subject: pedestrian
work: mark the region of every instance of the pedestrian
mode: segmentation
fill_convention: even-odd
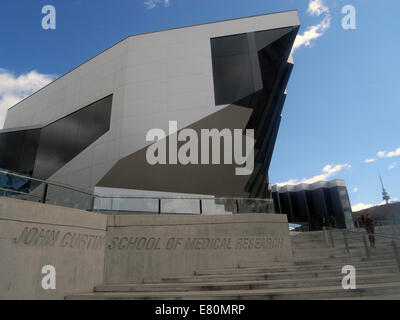
[[[336,228],[336,220],[334,216],[332,214],[329,219],[330,225],[332,228]]]
[[[372,220],[370,212],[367,211],[365,215],[363,215],[363,220],[369,239],[371,248],[376,248],[375,243],[375,237],[374,233],[375,225],[373,220]]]

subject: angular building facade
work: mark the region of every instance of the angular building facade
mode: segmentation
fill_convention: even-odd
[[[272,186],[272,193],[274,201],[276,213],[280,213],[287,214],[289,223],[296,223],[309,226],[311,231],[322,230],[322,226],[329,226],[339,228],[354,228],[354,224],[352,216],[352,210],[345,182],[344,180],[333,180],[331,181],[321,181],[311,184],[306,184],[279,186]]]
[[[282,12],[130,36],[101,53],[9,109],[4,128],[0,133],[0,168],[28,174],[40,179],[54,181],[92,191],[96,188],[125,189],[147,192],[163,192],[233,197],[270,198],[268,170],[277,135],[286,94],[285,89],[293,66],[291,50],[299,28],[297,11]],[[252,175],[236,176],[234,164],[207,165],[191,164],[150,165],[146,159],[146,151],[151,142],[145,141],[148,130],[159,128],[168,133],[169,121],[177,121],[179,131],[185,128],[192,128],[198,132],[202,129],[254,129],[254,169]]]

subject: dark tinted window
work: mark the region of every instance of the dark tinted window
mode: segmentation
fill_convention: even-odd
[[[41,129],[41,131],[34,172],[34,176],[42,179],[46,179],[71,160],[105,133],[109,131],[112,101],[112,95],[103,99],[73,113],[57,121],[52,123]]]
[[[248,42],[246,33],[232,36],[211,39],[213,69],[214,81],[215,101],[216,105],[230,104],[245,97],[254,92],[254,85],[250,59]]]
[[[287,60],[290,51],[294,33],[297,29],[291,27],[285,28],[215,38],[211,39],[211,43],[215,100],[216,105],[233,104],[263,88],[267,90],[271,90],[276,79],[280,68]]]
[[[32,173],[34,165],[40,130],[41,129],[33,129],[29,130],[25,130],[0,133],[0,168],[6,169],[21,173]]]

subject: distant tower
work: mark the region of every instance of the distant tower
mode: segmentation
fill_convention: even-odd
[[[383,183],[382,178],[379,171],[378,172],[379,176],[382,187],[382,192],[383,200],[387,203],[385,204],[389,204],[390,202],[390,197],[387,192],[385,188]]]

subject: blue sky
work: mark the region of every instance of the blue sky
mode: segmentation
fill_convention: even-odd
[[[393,199],[400,198],[400,155],[399,122],[400,116],[399,63],[400,41],[397,33],[400,28],[400,20],[394,15],[400,11],[400,0],[162,0],[1,0],[0,8],[0,128],[7,108],[23,97],[42,87],[57,76],[65,73],[128,35],[219,20],[292,9],[298,9],[302,25],[298,41],[299,47],[294,51],[295,67],[287,89],[288,96],[270,171],[270,178],[273,183],[312,181],[339,178],[346,179],[352,204],[358,208],[382,202],[377,170],[380,170],[387,189]],[[57,30],[46,31],[41,28],[41,8],[47,4],[54,5],[57,11]],[[346,30],[342,28],[342,7],[349,4],[356,8],[357,30]]]

